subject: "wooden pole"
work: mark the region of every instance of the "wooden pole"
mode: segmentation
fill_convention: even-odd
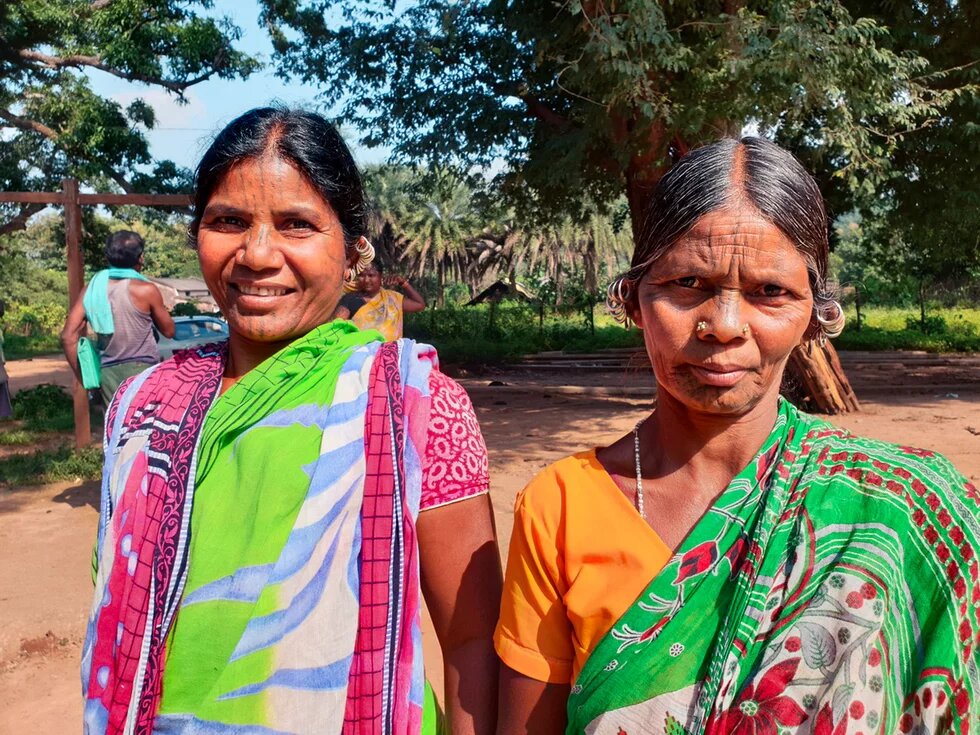
[[[69,307],[80,298],[84,288],[84,267],[81,249],[82,217],[78,180],[66,177],[62,182],[62,191],[65,221],[65,234],[69,295]],[[88,394],[77,377],[73,382],[73,398],[76,447],[80,449],[87,446],[91,441]]]

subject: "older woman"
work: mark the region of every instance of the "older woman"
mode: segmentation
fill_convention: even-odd
[[[840,333],[843,313],[826,292],[827,218],[816,183],[789,153],[759,138],[715,142],[684,157],[658,184],[629,272],[610,288],[611,306],[641,326],[658,387],[657,409],[616,443],[561,460],[534,479],[518,499],[496,644],[502,662],[500,732],[567,733],[817,733],[974,732],[980,712],[976,646],[980,632],[977,552],[979,494],[944,458],[931,452],[856,437],[798,411],[778,395],[788,357],[801,340]]]
[[[267,108],[247,112],[219,134],[198,167],[192,230],[204,277],[230,326],[229,343],[181,353],[122,385],[107,413],[105,472],[97,551],[97,588],[83,656],[86,728],[89,733],[410,733],[435,729],[431,711],[423,714],[424,685],[420,633],[420,590],[424,592],[444,654],[447,715],[453,732],[491,732],[495,725],[497,669],[490,639],[499,598],[500,570],[489,503],[486,452],[471,405],[461,388],[439,372],[432,349],[406,340],[384,344],[377,332],[361,332],[348,322],[329,321],[343,291],[374,254],[364,234],[364,204],[361,181],[348,149],[332,127],[314,114]]]

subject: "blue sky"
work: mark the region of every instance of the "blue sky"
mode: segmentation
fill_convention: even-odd
[[[274,101],[309,107],[315,106],[317,88],[295,82],[287,83],[274,76],[272,68],[266,68],[245,80],[209,80],[190,88],[186,95],[188,105],[177,104],[174,97],[162,89],[125,81],[96,70],[89,73],[94,90],[125,105],[137,98],[142,98],[154,107],[158,125],[147,134],[154,158],[172,160],[181,166],[194,167],[215,133],[225,124],[246,110]],[[216,0],[213,13],[231,17],[244,33],[237,47],[268,62],[271,58],[272,48],[265,31],[257,25],[258,8],[253,0]],[[358,145],[356,131],[342,130],[360,165],[380,162],[386,159],[387,151],[380,149],[367,149]]]

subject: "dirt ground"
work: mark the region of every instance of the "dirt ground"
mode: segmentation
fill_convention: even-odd
[[[89,560],[97,516],[97,483],[69,483],[0,493],[0,733],[58,734],[78,731],[81,713],[78,664],[85,620],[91,600]],[[606,381],[592,379],[576,387],[573,375],[546,380],[516,372],[491,376],[508,385],[489,386],[486,378],[462,377],[475,403],[491,457],[492,496],[502,551],[505,555],[512,528],[512,506],[515,495],[534,474],[559,457],[591,445],[606,443],[626,432],[650,407],[648,379],[633,374],[625,387],[622,376],[612,376]],[[864,400],[863,412],[835,419],[836,423],[861,434],[942,451],[970,478],[980,481],[980,390],[952,391],[944,378],[930,385],[930,376],[923,376],[912,391],[889,391],[887,375],[864,384],[854,385]],[[54,360],[39,360],[8,364],[17,389],[38,382],[62,382],[64,369]],[[436,658],[431,634],[427,636],[428,661]],[[631,388],[611,396],[603,384]],[[432,676],[438,682],[438,667],[433,667]]]

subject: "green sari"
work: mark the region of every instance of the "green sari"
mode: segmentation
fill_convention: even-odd
[[[977,670],[980,588],[975,550],[980,539],[980,494],[944,458],[931,452],[855,437],[781,402],[776,426],[753,461],[733,480],[666,565],[592,653],[571,691],[568,707],[568,733],[768,734],[922,733],[973,732],[978,724],[980,681]]]

